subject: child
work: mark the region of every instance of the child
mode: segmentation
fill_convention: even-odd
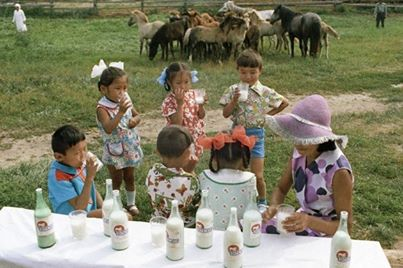
[[[190,227],[195,225],[195,216],[200,196],[199,184],[196,177],[193,174],[187,173],[182,168],[187,165],[190,160],[192,148],[193,139],[188,130],[182,126],[172,125],[163,128],[160,132],[157,139],[157,152],[161,159],[161,163],[156,163],[149,171],[145,182],[148,189],[148,194],[151,200],[152,208],[153,206],[155,216],[160,216],[169,217],[171,201],[175,199],[178,200],[180,210],[186,226]]]
[[[162,115],[167,119],[167,125],[181,125],[187,128],[191,134],[195,143],[195,153],[198,158],[202,153],[202,147],[198,145],[198,138],[205,136],[204,124],[203,120],[205,116],[204,104],[207,100],[207,96],[205,94],[203,103],[196,103],[196,90],[191,89],[191,82],[197,82],[196,71],[191,72],[188,66],[183,63],[173,63],[163,70],[158,80],[159,83],[164,86],[169,93],[166,97],[162,104]],[[197,160],[193,159],[184,169],[189,172],[193,171],[196,164]]]
[[[123,69],[123,63],[112,63],[108,68],[101,59],[99,66],[94,66],[92,76],[93,77],[102,72],[98,85],[99,90],[103,96],[98,102],[97,109],[97,124],[104,143],[102,161],[106,164],[113,182],[113,189],[120,189],[123,179],[125,183],[127,202],[126,210],[133,216],[139,215],[139,211],[135,203],[135,193],[134,168],[139,165],[143,157],[143,153],[140,144],[140,138],[135,128],[140,122],[139,114],[134,108],[130,98],[127,93],[128,83],[128,78]]]
[[[248,168],[250,159],[250,151],[254,146],[257,138],[246,136],[245,129],[241,126],[236,126],[230,134],[226,133],[218,133],[214,138],[200,138],[200,144],[206,149],[211,149],[211,155],[209,165],[209,170],[204,170],[199,176],[201,188],[209,190],[209,204],[214,213],[214,229],[221,230],[225,230],[228,225],[230,211],[230,207],[236,206],[238,210],[238,218],[242,218],[244,212],[249,200],[249,194],[252,190],[256,194],[256,179],[255,174],[245,171]]]
[[[15,4],[15,8],[13,16],[12,23],[15,23],[18,32],[26,32],[27,30],[26,23],[25,25],[26,19],[25,14],[23,10],[21,8],[20,4],[16,3],[18,4]]]
[[[254,147],[251,151],[251,171],[255,174],[257,179],[258,201],[258,205],[263,206],[267,204],[266,197],[266,186],[263,174],[265,151],[264,146],[265,128],[264,130],[265,114],[272,115],[279,113],[288,105],[288,100],[272,89],[261,84],[259,78],[262,71],[262,57],[251,49],[247,49],[241,53],[237,60],[237,68],[241,82],[249,86],[247,90],[247,99],[244,101],[240,101],[240,94],[239,84],[234,84],[228,88],[220,100],[220,104],[224,106],[222,115],[226,118],[231,117],[234,126],[240,125],[245,127],[247,136],[254,135],[258,137],[257,141]]]
[[[87,145],[84,133],[70,125],[65,125],[56,130],[52,137],[51,143],[55,158],[52,162],[48,174],[48,183],[49,197],[54,213],[67,214],[74,210],[86,210],[88,213],[88,217],[95,217],[102,218],[102,213],[101,209],[103,201],[100,195],[95,188],[94,180],[97,168],[93,158],[87,158]]]
[[[345,211],[349,213],[348,223],[351,233],[352,218],[352,199],[353,177],[351,167],[347,159],[336,143],[340,142],[343,149],[347,143],[347,137],[334,134],[330,128],[331,114],[326,100],[321,95],[311,95],[297,103],[290,114],[275,116],[267,116],[267,123],[271,129],[280,135],[293,141],[295,148],[285,170],[272,195],[270,206],[263,215],[266,220],[272,219],[275,214],[277,205],[283,203],[287,194],[292,186],[295,190],[297,198],[301,207],[297,212],[283,221],[283,227],[289,232],[295,232],[300,235],[323,236],[332,236],[338,228],[340,211]],[[264,231],[276,234],[275,221],[271,220]]]

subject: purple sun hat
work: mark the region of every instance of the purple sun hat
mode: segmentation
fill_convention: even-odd
[[[332,140],[337,141],[342,148],[346,147],[348,140],[347,136],[333,134],[331,127],[330,129],[331,119],[331,115],[329,107],[325,98],[320,95],[311,95],[296,103],[291,113],[282,115],[270,116],[266,116],[266,123],[273,131],[281,136],[292,140],[296,144],[308,145],[311,144],[320,144]]]

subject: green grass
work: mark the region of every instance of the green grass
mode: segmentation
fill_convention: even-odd
[[[354,194],[354,207],[355,221],[353,235],[355,239],[379,240],[385,246],[391,246],[396,237],[403,234],[402,195],[403,180],[400,171],[402,164],[402,89],[394,89],[389,85],[403,83],[403,26],[403,16],[394,14],[386,19],[386,29],[375,29],[373,16],[347,12],[341,15],[329,13],[322,14],[322,18],[340,33],[341,40],[331,38],[330,59],[302,59],[298,48],[295,59],[290,59],[285,52],[279,53],[266,48],[263,54],[264,68],[261,81],[283,94],[305,95],[319,93],[328,96],[349,93],[365,93],[389,105],[386,112],[338,115],[333,118],[333,128],[339,133],[350,135],[350,143],[345,151],[353,167],[355,177]],[[91,67],[102,58],[108,62],[123,60],[130,79],[130,94],[136,106],[142,113],[158,111],[166,92],[154,82],[156,78],[168,63],[160,60],[149,61],[146,55],[138,56],[137,27],[127,27],[127,18],[96,19],[28,17],[28,34],[16,34],[10,18],[2,17],[0,32],[0,137],[25,138],[52,132],[59,126],[66,123],[72,123],[85,130],[95,127],[95,106],[99,96],[95,80],[90,79]],[[33,209],[35,200],[34,189],[39,186],[47,190],[46,179],[49,161],[38,162],[0,169],[0,206],[17,206]],[[207,89],[210,101],[207,109],[219,109],[218,99],[226,87],[238,80],[234,62],[229,61],[220,66],[211,62],[193,63],[191,67],[198,70],[200,81],[197,86]],[[291,144],[268,133],[267,146],[269,153],[265,168],[269,195],[282,171],[292,147]],[[141,210],[140,220],[147,220],[151,211],[145,191],[144,180],[151,165],[157,161],[154,144],[142,144],[146,155],[143,164],[136,173],[136,182],[138,189],[137,201]],[[107,170],[103,168],[96,180],[97,188],[104,195],[104,181],[108,177]],[[198,172],[207,166],[207,154],[197,168]],[[90,144],[90,149],[100,154],[100,143]],[[295,196],[290,192],[287,200],[296,205]],[[0,148],[6,148],[11,145],[1,143]]]

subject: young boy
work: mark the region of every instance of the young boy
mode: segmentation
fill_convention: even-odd
[[[246,49],[240,54],[236,62],[241,83],[230,86],[225,92],[220,100],[220,104],[224,106],[222,115],[226,118],[230,117],[233,122],[233,127],[240,125],[245,126],[247,136],[256,136],[257,140],[255,145],[251,151],[251,171],[256,175],[258,195],[258,205],[262,206],[267,205],[266,196],[266,185],[263,174],[265,153],[264,146],[265,131],[264,127],[265,121],[265,115],[274,115],[278,113],[288,106],[288,100],[274,90],[261,84],[259,78],[262,71],[262,59],[259,54],[250,49]],[[240,90],[242,85],[247,85],[244,93],[245,99],[240,99],[241,94]]]
[[[67,214],[74,210],[86,210],[88,213],[88,217],[95,217],[102,218],[102,211],[101,209],[103,201],[100,194],[96,191],[94,182],[97,166],[96,168],[95,159],[87,158],[87,145],[84,133],[70,125],[64,125],[55,131],[52,137],[52,148],[55,160],[52,161],[48,175],[48,185],[49,197],[54,213]]]
[[[161,159],[161,163],[156,163],[149,171],[145,182],[148,189],[148,194],[151,200],[152,208],[153,206],[155,216],[159,216],[170,217],[171,201],[175,199],[178,200],[180,211],[187,227],[194,226],[196,212],[200,198],[199,183],[195,175],[186,172],[182,169],[190,163],[193,152],[194,145],[192,136],[186,128],[176,125],[170,125],[162,129],[159,134],[157,140],[157,152]]]

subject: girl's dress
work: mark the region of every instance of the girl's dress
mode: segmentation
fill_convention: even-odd
[[[209,205],[214,214],[214,229],[219,230],[225,230],[228,226],[231,207],[236,207],[239,221],[242,218],[249,200],[249,192],[253,190],[256,194],[256,175],[250,172],[231,169],[222,169],[215,173],[210,170],[204,170],[199,176],[201,189],[209,191],[208,195]]]
[[[104,143],[102,161],[107,165],[111,165],[118,169],[122,169],[128,167],[137,167],[140,163],[143,157],[143,153],[140,144],[140,137],[135,128],[129,128],[128,125],[129,121],[132,117],[132,113],[131,109],[128,109],[122,118],[118,126],[113,130],[111,134],[107,134],[102,125],[97,118],[97,125]],[[99,101],[97,107],[98,108],[106,110],[111,118],[113,118],[118,114],[119,108],[119,104],[116,103],[109,100],[105,97],[102,97]]]
[[[150,197],[152,206],[154,210],[153,216],[160,216],[169,217],[171,209],[171,200],[177,200],[178,202],[180,211],[184,220],[186,226],[194,226],[195,222],[195,216],[200,198],[200,193],[199,184],[197,178],[192,174],[184,172],[182,169],[168,168],[160,163],[156,163],[149,171],[146,180],[146,184],[149,197]]]
[[[18,11],[16,10],[14,10],[13,18],[12,22],[16,24],[17,31],[19,32],[23,32],[27,31],[27,28],[25,23],[26,19],[25,15],[23,10],[19,9]]]
[[[195,99],[196,97],[194,90],[190,90],[185,93],[184,99],[183,112],[183,119],[182,126],[186,127],[189,131],[192,136],[194,141],[196,145],[196,155],[199,156],[201,155],[203,151],[202,147],[198,145],[198,139],[203,136],[205,136],[205,124],[203,120],[199,118],[198,114],[199,110],[199,104],[197,104]],[[171,91],[166,97],[162,104],[162,115],[167,119],[167,125],[171,125],[169,117],[177,112],[177,104],[173,93]]]
[[[313,162],[306,166],[306,157],[299,154],[297,150],[294,150],[292,160],[292,174],[294,183],[293,187],[296,192],[296,196],[301,206],[298,211],[330,221],[337,219],[337,214],[334,205],[333,191],[332,184],[335,172],[341,169],[347,169],[352,175],[352,170],[349,162],[341,150],[338,147],[334,150],[321,153]],[[276,228],[276,220],[272,219],[269,224],[263,227],[263,231],[270,233],[277,233]],[[308,228],[297,235],[322,236],[326,236],[326,234],[315,231]]]

